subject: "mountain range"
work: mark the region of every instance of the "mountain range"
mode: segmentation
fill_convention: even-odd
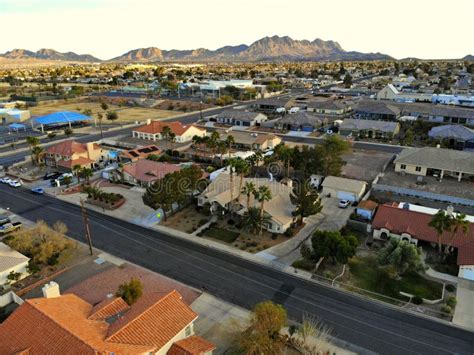
[[[380,53],[365,53],[353,51],[345,51],[337,42],[318,39],[312,41],[304,40],[295,40],[287,36],[273,36],[261,38],[250,45],[225,46],[215,50],[201,48],[189,50],[163,50],[156,47],[140,48],[129,51],[117,57],[105,61],[88,54],[77,54],[73,52],[62,53],[51,49],[41,49],[36,52],[23,49],[15,49],[4,54],[0,54],[0,58],[11,59],[30,59],[75,62],[248,62],[271,61],[328,61],[351,60],[393,60],[391,56]]]

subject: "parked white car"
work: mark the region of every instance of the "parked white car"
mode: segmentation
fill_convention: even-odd
[[[338,204],[339,207],[342,208],[347,208],[351,203],[351,201],[347,200],[340,200]]]
[[[0,179],[1,184],[2,183],[8,184],[13,180],[7,177],[4,178]]]
[[[22,186],[22,185],[19,181],[13,180],[9,182],[9,184],[12,188],[13,187],[17,188]]]
[[[296,113],[300,111],[300,108],[298,107],[293,107],[288,111],[291,115],[292,114]]]

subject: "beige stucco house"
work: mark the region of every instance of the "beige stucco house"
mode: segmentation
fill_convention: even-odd
[[[243,185],[247,182],[253,182],[257,189],[261,186],[266,186],[271,190],[272,200],[264,202],[264,213],[269,218],[269,222],[264,226],[267,231],[274,233],[283,233],[291,226],[294,221],[293,212],[296,208],[291,201],[292,187],[276,181],[262,178],[244,178]],[[211,213],[217,213],[221,210],[229,211],[231,199],[230,186],[230,176],[227,172],[223,172],[213,181],[208,186],[198,198],[198,206],[203,206],[210,203]],[[239,186],[240,178],[234,175],[233,184],[233,192],[232,197],[235,202],[233,209],[237,214],[242,215],[247,211],[247,196],[239,193]],[[250,207],[260,208],[260,203],[251,196],[249,202]]]
[[[206,134],[206,130],[202,128],[197,127],[193,125],[184,125],[178,121],[172,122],[168,122],[154,121],[148,120],[147,124],[143,126],[137,128],[132,131],[132,136],[135,138],[150,140],[155,141],[163,139],[162,130],[163,132],[164,127],[169,127],[170,131],[174,133],[176,142],[181,143],[190,142],[194,136],[204,137]]]
[[[474,155],[470,152],[466,152],[448,149],[428,147],[422,148],[405,148],[394,161],[395,167],[395,171],[397,172],[421,176],[435,176],[441,179],[446,176],[450,176],[460,181],[464,178],[468,178],[474,175]]]
[[[81,167],[91,168],[100,160],[105,158],[105,151],[98,145],[92,142],[86,143],[80,143],[73,140],[67,140],[47,148],[45,153],[42,158],[46,166],[61,168],[71,171],[74,166],[78,165]]]

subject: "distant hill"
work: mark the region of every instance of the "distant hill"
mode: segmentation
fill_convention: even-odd
[[[52,49],[41,49],[35,52],[23,49],[15,49],[2,54],[0,54],[0,58],[11,59],[20,59],[24,60],[29,59],[50,60],[55,61],[82,62],[100,62],[101,60],[91,55],[87,54],[78,54],[71,52],[62,53]]]
[[[474,61],[474,55],[466,55],[466,56],[462,58],[462,60],[467,61]]]
[[[276,36],[271,37],[265,37],[256,41],[249,46],[244,44],[236,46],[227,46],[214,50],[210,50],[202,48],[193,50],[163,50],[154,47],[148,48],[141,48],[130,51],[109,61],[114,62],[123,62],[138,61],[143,62],[166,61],[228,61],[245,62],[268,61],[299,61],[338,60],[389,60],[394,59],[387,55],[379,53],[372,53],[350,52],[343,50],[341,46],[336,42],[317,39],[313,41],[303,40],[295,40],[287,36],[282,37]]]

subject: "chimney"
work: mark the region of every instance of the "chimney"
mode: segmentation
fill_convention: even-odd
[[[87,154],[89,159],[94,160],[96,159],[93,159],[94,155],[94,144],[93,142],[89,142],[87,143],[86,144]]]
[[[446,209],[447,214],[450,216],[452,216],[454,211],[454,207],[450,205],[450,207],[449,205]]]
[[[151,123],[151,119],[147,119],[146,121],[146,125],[150,125]]]
[[[42,289],[43,297],[48,298],[52,298],[61,296],[60,295],[60,293],[59,284],[53,281],[50,282],[44,285]]]

